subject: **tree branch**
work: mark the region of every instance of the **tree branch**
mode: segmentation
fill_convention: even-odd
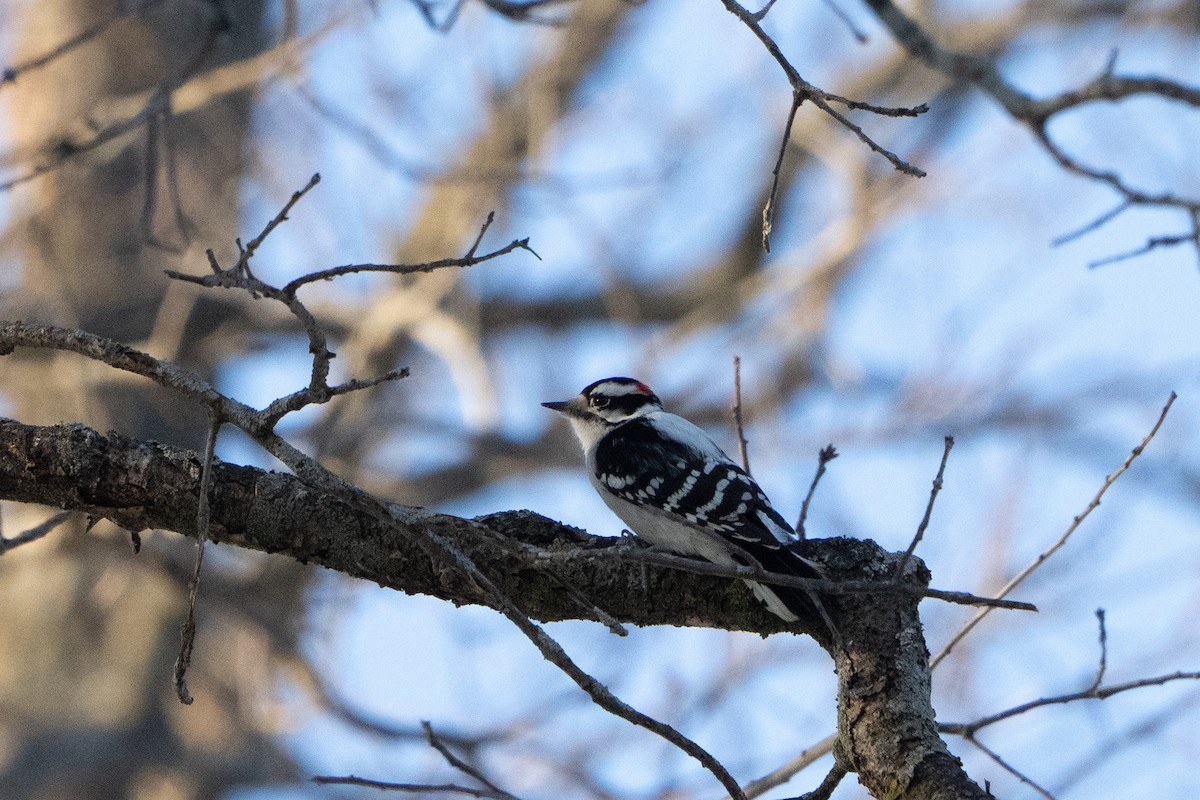
[[[1041,99],[1036,99],[1007,81],[991,59],[944,48],[928,33],[891,0],[866,0],[868,5],[897,41],[911,55],[955,82],[973,85],[996,100],[1011,117],[1027,126],[1046,152],[1064,169],[1089,180],[1107,185],[1123,199],[1115,212],[1107,212],[1066,239],[1096,230],[1132,205],[1183,210],[1194,220],[1200,213],[1200,198],[1179,196],[1170,192],[1153,192],[1137,188],[1116,172],[1089,166],[1068,153],[1050,136],[1049,123],[1058,115],[1094,102],[1115,102],[1139,96],[1154,96],[1200,109],[1200,89],[1155,76],[1123,76],[1114,74],[1116,58],[1111,59],[1100,74],[1080,87]],[[1160,247],[1191,243],[1200,251],[1200,225],[1194,225],[1191,233],[1154,237],[1142,248],[1094,262],[1093,266],[1138,256]]]
[[[768,634],[785,630],[784,622],[761,610],[747,590],[727,578],[692,575],[661,566],[588,558],[555,563],[552,570],[530,565],[504,543],[510,538],[550,550],[583,548],[600,552],[620,546],[619,540],[595,537],[528,511],[504,512],[473,520],[392,504],[394,525],[388,525],[316,490],[295,476],[215,461],[213,465],[209,522],[212,541],[290,557],[411,594],[426,594],[458,604],[481,604],[484,598],[458,572],[441,569],[416,542],[420,529],[438,533],[467,555],[532,616],[545,622],[581,618],[581,604],[564,583],[603,599],[608,614],[634,625],[706,626]],[[163,529],[195,537],[202,455],[113,433],[103,435],[83,425],[32,426],[0,418],[0,499],[82,511],[132,531]]]
[[[513,540],[548,550],[603,550],[620,547],[618,540],[595,538],[528,511],[503,512],[471,520],[391,503],[386,520],[349,499],[293,476],[216,462],[212,466],[209,529],[212,540],[277,554],[321,565],[407,593],[432,595],[459,604],[495,605],[499,596],[533,618],[546,621],[590,617],[590,609],[578,600],[581,591],[613,618],[634,625],[702,626],[767,634],[789,630],[787,624],[764,610],[740,582],[612,558],[572,558],[539,567],[515,552]],[[928,657],[916,612],[920,592],[839,594],[831,613],[850,646],[834,655],[838,667],[840,712],[839,757],[877,797],[888,787],[908,786],[893,797],[930,797],[929,788],[951,786],[963,797],[982,797],[939,738],[929,700]],[[38,427],[0,419],[0,498],[85,511],[134,531],[158,527],[196,537],[202,459],[199,454],[74,425]],[[900,555],[883,552],[875,543],[847,538],[807,542],[808,552],[818,554],[833,581],[851,581],[893,574]],[[436,540],[474,565],[472,571],[454,569],[427,544]],[[930,574],[915,557],[903,577],[915,589],[922,589]]]

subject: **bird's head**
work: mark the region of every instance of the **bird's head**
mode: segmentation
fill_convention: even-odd
[[[576,433],[585,444],[595,436],[612,427],[657,411],[662,411],[661,402],[655,393],[642,382],[626,377],[613,377],[596,381],[585,388],[575,397],[567,401],[544,402],[543,406],[563,414],[567,417]]]

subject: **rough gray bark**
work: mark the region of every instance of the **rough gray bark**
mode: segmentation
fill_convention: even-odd
[[[424,531],[435,533],[463,552],[524,612],[538,620],[591,619],[590,602],[624,624],[704,626],[769,634],[786,629],[782,622],[760,608],[740,582],[588,555],[622,546],[526,511],[501,512],[472,520],[396,506],[391,523],[317,491],[290,475],[217,462],[213,472],[212,535],[215,540],[317,564],[400,591],[432,595],[457,604],[477,604],[484,599],[477,588],[419,544]],[[826,642],[839,674],[839,739],[834,752],[874,796],[892,798],[984,798],[985,793],[969,779],[936,733],[927,656],[914,596],[891,593],[839,595],[829,610],[844,640],[840,646]],[[0,498],[72,509],[110,520],[132,531],[158,527],[194,537],[201,459],[195,453],[74,425],[39,427],[4,419],[0,424]],[[809,554],[822,560],[835,580],[881,580],[893,575],[901,555],[884,552],[872,542],[842,538],[808,542]],[[545,568],[520,555],[521,544],[578,554]],[[924,588],[930,575],[920,560],[912,559],[903,581]]]

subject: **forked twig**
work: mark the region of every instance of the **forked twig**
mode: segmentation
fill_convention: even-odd
[[[865,0],[896,41],[912,56],[956,82],[972,85],[991,96],[1015,119],[1027,126],[1037,141],[1063,170],[1108,187],[1122,198],[1122,203],[1076,231],[1059,237],[1056,243],[1062,243],[1096,230],[1133,205],[1183,210],[1193,217],[1193,233],[1189,235],[1154,237],[1143,247],[1096,262],[1092,266],[1138,256],[1160,247],[1192,243],[1200,256],[1200,199],[1184,197],[1170,192],[1139,189],[1114,170],[1087,165],[1059,145],[1050,135],[1050,124],[1057,115],[1088,104],[1117,101],[1140,96],[1152,96],[1200,109],[1200,88],[1154,76],[1119,75],[1115,73],[1115,51],[1098,75],[1086,83],[1051,96],[1036,99],[1007,80],[992,56],[959,52],[943,47],[893,0]]]
[[[918,116],[929,109],[925,104],[909,108],[889,108],[852,100],[828,92],[805,80],[784,54],[773,38],[762,28],[761,21],[770,8],[771,2],[758,12],[751,12],[735,0],[721,0],[726,9],[735,16],[757,37],[769,54],[781,67],[792,89],[792,99],[778,155],[773,170],[772,186],[762,212],[762,245],[765,252],[770,253],[770,235],[772,230],[781,169],[795,119],[801,106],[807,99],[840,125],[851,132],[873,151],[887,159],[897,170],[916,177],[923,177],[926,173],[879,144],[859,126],[831,106],[831,103],[839,103],[847,107],[887,116]]]

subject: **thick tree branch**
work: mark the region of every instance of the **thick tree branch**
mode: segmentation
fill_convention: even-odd
[[[619,541],[597,538],[527,511],[504,512],[470,520],[392,504],[389,520],[370,514],[293,476],[216,462],[213,466],[209,531],[214,540],[316,563],[408,593],[428,594],[459,604],[490,604],[492,596],[465,572],[452,568],[420,543],[434,535],[465,555],[495,588],[532,617],[546,621],[590,617],[590,608],[579,601],[582,594],[616,620],[638,625],[671,624],[773,633],[787,629],[784,623],[762,609],[740,582],[611,558],[575,558],[538,565],[523,557],[513,540],[548,550],[602,550],[620,547]],[[833,654],[839,671],[840,733],[836,752],[875,796],[934,797],[949,786],[961,797],[983,797],[939,739],[929,698],[928,656],[916,611],[920,592],[839,594],[831,612],[846,645]],[[202,462],[199,454],[72,425],[37,427],[0,420],[0,498],[85,511],[131,530],[161,528],[195,536]],[[893,575],[900,555],[886,553],[869,540],[833,539],[805,543],[837,581],[870,580]],[[914,557],[904,579],[921,588],[929,580],[928,570]]]
[[[785,630],[782,621],[760,610],[750,594],[734,581],[612,559],[581,558],[532,567],[505,541],[506,537],[547,549],[611,550],[620,546],[619,540],[595,537],[528,511],[501,512],[474,521],[396,504],[391,527],[315,490],[295,476],[217,462],[213,464],[210,523],[213,540],[313,563],[411,594],[428,594],[460,605],[481,603],[482,598],[459,572],[444,569],[417,544],[419,530],[433,531],[464,552],[535,619],[553,621],[586,616],[571,586],[602,602],[607,613],[632,624],[707,626],[767,634]],[[0,498],[82,511],[133,531],[164,529],[195,537],[202,461],[201,454],[113,434],[103,435],[83,425],[31,426],[0,419]]]

